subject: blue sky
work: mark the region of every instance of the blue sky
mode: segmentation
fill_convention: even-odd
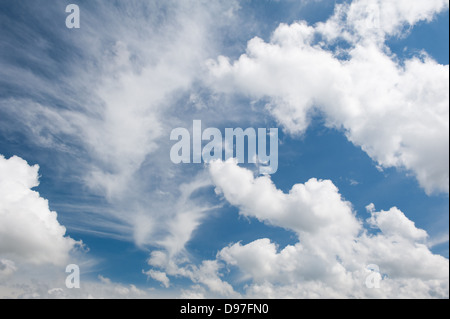
[[[306,0],[222,1],[77,1],[81,11],[81,29],[66,29],[66,2],[8,1],[0,3],[0,180],[0,242],[0,297],[207,298],[225,297],[370,298],[448,298],[449,219],[448,180],[448,96],[449,21],[448,0],[413,0],[409,8],[391,2]],[[170,131],[178,127],[192,128],[192,120],[202,120],[204,127],[279,128],[279,170],[271,176],[258,176],[255,166],[226,163],[177,165],[170,162]],[[82,289],[72,290],[64,288],[65,265],[79,264],[82,272]],[[378,264],[383,278],[380,289],[369,289],[364,283],[368,264]]]

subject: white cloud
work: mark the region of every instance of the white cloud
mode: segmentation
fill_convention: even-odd
[[[203,261],[199,268],[194,268],[194,271],[190,275],[191,280],[196,283],[201,283],[209,289],[209,296],[213,295],[224,296],[228,298],[235,298],[239,296],[234,290],[232,286],[228,283],[222,280],[219,273],[221,266],[217,261]]]
[[[194,177],[191,182],[179,186],[179,194],[177,200],[172,204],[167,205],[172,211],[165,210],[166,217],[171,217],[164,220],[165,224],[164,227],[165,231],[164,235],[160,238],[153,237],[152,239],[160,246],[165,248],[171,256],[175,256],[179,253],[184,251],[185,244],[190,240],[192,234],[201,223],[206,214],[214,208],[212,205],[205,203],[200,204],[191,198],[195,192],[210,186],[211,182],[208,175],[201,173]]]
[[[384,44],[385,34],[395,35],[400,26],[408,23],[413,25],[419,21],[432,19],[434,14],[448,8],[448,1],[375,1],[354,1],[351,5],[337,6],[336,14],[324,24],[310,26],[305,22],[297,22],[290,25],[281,24],[274,32],[269,43],[259,38],[250,39],[245,53],[236,62],[222,56],[215,61],[208,61],[213,83],[219,91],[231,93],[240,92],[254,99],[270,99],[267,108],[285,129],[290,134],[303,134],[308,127],[311,115],[318,111],[324,115],[327,126],[343,130],[350,141],[359,146],[383,167],[395,167],[412,171],[423,188],[428,192],[448,192],[449,178],[448,164],[449,160],[449,67],[439,64],[425,54],[401,62]],[[359,25],[368,21],[372,4],[382,11],[382,21],[394,21],[380,29],[382,36],[374,40],[371,33]],[[355,40],[353,36],[343,37],[351,47],[345,49],[340,46],[341,42],[333,42],[332,38],[347,34],[342,30],[350,28],[359,35]],[[326,41],[317,41],[321,36]]]
[[[4,97],[0,98],[1,112],[14,118],[33,143],[76,153],[82,151],[87,158],[77,159],[77,164],[83,166],[83,177],[87,186],[112,200],[125,195],[136,174],[149,156],[158,157],[157,150],[166,130],[173,129],[170,114],[181,92],[187,91],[202,72],[203,62],[215,48],[216,44],[212,31],[231,20],[236,6],[235,0],[224,4],[219,1],[172,1],[142,1],[112,5],[108,2],[98,3],[83,12],[83,25],[76,39],[67,36],[65,28],[55,31],[56,41],[73,41],[70,45],[73,51],[63,73],[55,71],[56,78],[48,79],[18,65],[10,66],[11,63],[2,63],[1,75],[9,79],[8,84],[22,88],[30,98]],[[53,57],[40,47],[31,58],[23,44],[11,43],[25,61],[39,56],[40,64],[56,65]],[[32,34],[42,42],[49,43],[49,39],[22,25],[16,33]],[[9,34],[5,41],[12,42],[15,34]],[[4,129],[17,130],[17,126],[11,128],[6,121]],[[47,8],[57,15],[57,7]]]
[[[331,181],[320,181],[316,179],[312,179],[303,185],[299,184],[294,186],[288,195],[276,189],[269,176],[254,178],[253,173],[247,170],[243,170],[236,165],[235,160],[224,162],[219,161],[211,164],[210,171],[213,182],[218,187],[217,191],[224,194],[225,198],[232,204],[240,208],[242,214],[249,217],[255,217],[259,220],[300,233],[305,232],[315,234],[325,230],[338,238],[342,236],[353,236],[359,231],[359,224],[353,216],[351,204],[342,200],[337,188]]]
[[[236,298],[240,296],[229,283],[223,280],[221,274],[222,264],[215,260],[205,260],[198,266],[191,264],[187,258],[179,254],[176,256],[170,256],[167,252],[159,251],[154,251],[148,261],[148,265],[165,270],[164,276],[182,277],[190,279],[195,284],[192,290],[183,290],[181,296],[186,299],[191,295],[195,295],[197,299],[202,298],[207,293],[209,298],[217,297]],[[152,277],[157,280],[161,279],[162,272],[151,269],[146,274],[154,274],[158,278]]]
[[[186,290],[182,290],[182,295],[181,293],[180,299],[199,300],[206,299],[205,294],[204,288],[198,285],[194,285],[191,289]]]
[[[166,274],[163,272],[158,271],[154,270],[150,270],[146,272],[144,272],[144,273],[154,280],[158,281],[166,288],[168,288],[170,285],[170,281]]]
[[[23,159],[16,157],[6,159],[0,154],[0,255],[38,265],[49,263],[62,266],[67,260],[70,252],[78,243],[69,237],[65,237],[66,229],[58,222],[56,212],[50,211],[47,200],[43,199],[33,188],[39,186],[38,175],[39,166],[30,166]]]
[[[281,249],[269,239],[260,239],[245,245],[238,243],[222,249],[218,255],[218,259],[239,269],[242,275],[241,280],[246,280],[250,282],[246,291],[248,297],[339,298],[389,298],[406,297],[417,298],[448,297],[449,261],[443,257],[432,253],[426,245],[427,232],[418,228],[397,207],[387,211],[376,212],[374,205],[369,205],[368,210],[371,215],[367,222],[377,233],[371,234],[353,212],[350,204],[342,199],[336,187],[329,181],[312,180],[303,185],[295,185],[287,195],[276,188],[267,176],[255,178],[250,171],[239,167],[233,161],[212,163],[210,169],[211,176],[218,190],[229,203],[239,208],[242,215],[254,217],[262,221],[297,232],[299,242]],[[365,268],[373,263],[379,267],[383,278],[379,289],[368,289],[364,282],[370,274]]]
[[[258,178],[230,166],[216,167],[215,180],[229,201],[240,208],[242,214],[270,224],[295,231],[302,243],[281,249],[267,238],[247,245],[236,244],[222,250],[217,261],[205,261],[193,267],[184,248],[212,205],[196,203],[192,196],[211,182],[201,174],[196,177],[168,166],[165,149],[167,130],[182,120],[184,109],[175,107],[179,95],[187,92],[203,75],[203,60],[216,54],[216,30],[229,23],[237,6],[236,2],[194,1],[152,1],[120,3],[116,9],[105,2],[83,16],[83,26],[76,38],[64,34],[54,35],[68,40],[77,52],[64,67],[49,57],[46,50],[51,44],[29,29],[17,31],[40,40],[43,48],[31,50],[20,45],[23,58],[30,52],[55,75],[52,81],[28,69],[2,62],[0,73],[9,85],[19,88],[30,97],[0,98],[0,112],[15,120],[10,123],[2,121],[1,130],[16,130],[37,144],[71,154],[71,170],[75,168],[89,189],[107,198],[110,207],[93,207],[72,225],[91,230],[97,226],[120,233],[120,238],[133,240],[139,246],[158,246],[161,250],[152,253],[149,263],[154,269],[148,271],[166,287],[171,285],[169,276],[189,278],[194,284],[191,291],[183,290],[183,296],[240,296],[223,277],[223,261],[241,268],[245,278],[255,281],[246,290],[247,296],[335,296],[350,295],[351,287],[364,281],[366,261],[377,262],[396,277],[390,289],[406,296],[415,290],[418,296],[426,295],[427,288],[438,296],[448,295],[448,287],[442,279],[434,280],[446,261],[430,253],[422,244],[424,231],[418,229],[399,211],[373,213],[371,225],[382,230],[383,236],[358,235],[362,230],[360,221],[355,218],[350,204],[342,199],[337,188],[329,181],[312,180],[294,187],[288,195],[278,191],[269,178]],[[382,34],[361,27],[361,13],[368,2],[354,1],[353,9],[341,6],[341,12],[352,11],[344,21],[338,14],[326,25],[309,26],[305,23],[279,26],[269,44],[257,38],[249,43],[248,54],[232,65],[223,57],[211,68],[223,90],[240,91],[257,98],[271,97],[270,112],[292,133],[301,133],[308,127],[309,113],[317,107],[326,114],[330,127],[344,127],[350,140],[359,145],[383,166],[405,167],[414,171],[422,185],[429,191],[448,189],[448,138],[440,136],[448,124],[447,90],[444,86],[448,69],[427,58],[409,60],[401,67],[379,44],[386,35],[397,34],[402,22],[389,21]],[[101,276],[101,283],[86,282],[87,290],[68,292],[49,284],[42,289],[29,285],[19,296],[137,297],[154,296],[133,286],[117,284]],[[385,18],[414,23],[422,19],[430,19],[443,1],[415,2],[411,10],[403,1],[400,5],[378,2],[389,14]],[[72,243],[43,198],[30,190],[35,180],[33,176],[23,190],[40,203],[33,208],[48,212],[48,228],[57,230],[54,245]],[[350,61],[338,60],[337,53],[313,42],[318,33],[332,41],[343,34],[344,25],[347,39],[355,45],[348,53]],[[39,257],[25,249],[23,259],[41,263],[58,261],[58,250]],[[361,250],[361,258],[342,265],[335,259],[351,256],[354,249]],[[243,252],[269,264],[261,269],[250,268],[252,263]],[[424,259],[426,264],[406,274],[402,269]],[[405,258],[399,263],[394,254],[385,256],[384,248]],[[231,114],[227,109],[227,119],[242,117],[242,113]],[[190,101],[205,109],[204,96],[199,102]],[[357,292],[357,297],[376,292]],[[301,285],[288,284],[300,278]],[[353,243],[354,238],[361,240],[359,246]],[[374,258],[367,257],[373,247]],[[372,39],[370,45],[360,39]],[[262,196],[266,205],[258,204]],[[415,252],[404,257],[404,251]],[[388,288],[389,278],[382,285]],[[308,282],[304,278],[319,278]],[[231,174],[225,179],[223,171]]]
[[[432,248],[439,245],[447,243],[448,245],[449,241],[449,238],[450,236],[448,232],[447,233],[438,235],[433,238],[429,239],[427,242],[429,248]]]
[[[123,284],[114,282],[108,278],[99,275],[99,280],[83,280],[80,289],[68,289],[61,285],[65,280],[59,276],[54,274],[49,278],[42,277],[28,278],[24,276],[21,278],[14,278],[4,284],[0,282],[0,298],[31,299],[125,299],[140,299],[163,298],[173,298],[174,296],[169,293],[159,292],[158,293],[151,289],[139,288],[134,285]]]
[[[372,215],[372,217],[368,220],[369,224],[373,227],[381,230],[385,236],[399,236],[404,239],[409,239],[412,241],[424,241],[427,237],[427,233],[423,230],[416,228],[415,224],[411,221],[397,208],[391,208],[388,212],[384,211],[379,212],[375,212],[375,206],[372,204],[367,208]]]
[[[400,36],[406,27],[412,26],[421,21],[430,21],[434,18],[436,14],[449,8],[449,0],[402,0],[398,1],[382,0],[355,0],[349,3],[340,4],[336,5],[335,13],[329,20],[324,23],[319,23],[318,28],[325,37],[329,40],[334,40],[337,38],[342,38],[353,41],[371,41],[383,43],[387,36]]]
[[[189,197],[202,183],[189,184],[190,190],[181,189],[187,180],[196,179],[181,168],[174,168],[166,157],[170,131],[185,120],[181,117],[186,113],[183,96],[189,92],[204,72],[204,60],[217,54],[219,41],[216,36],[218,29],[233,22],[237,1],[139,1],[115,3],[97,2],[83,12],[83,25],[75,38],[63,28],[48,31],[56,37],[49,39],[25,25],[0,36],[14,48],[16,53],[25,61],[37,59],[55,74],[51,79],[44,77],[33,68],[25,68],[12,62],[1,60],[0,77],[8,80],[8,84],[27,94],[23,97],[5,95],[0,98],[0,131],[17,132],[28,137],[25,142],[45,147],[70,161],[70,167],[61,160],[54,168],[71,172],[70,183],[81,185],[89,196],[96,195],[106,198],[107,203],[94,204],[87,210],[77,208],[77,218],[71,219],[70,227],[83,231],[134,241],[138,246],[152,245],[161,246],[175,254],[181,250],[208,210],[208,205],[196,205]],[[53,43],[63,42],[73,51],[62,66],[43,48],[16,41],[20,34],[31,35],[48,46],[67,47]],[[48,16],[59,15],[57,5],[48,8]],[[40,10],[38,3],[23,10]],[[46,31],[49,25],[43,24],[42,29]]]

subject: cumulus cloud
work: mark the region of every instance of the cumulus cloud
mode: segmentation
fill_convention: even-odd
[[[420,229],[397,208],[377,212],[373,203],[367,207],[371,216],[367,221],[368,228],[363,228],[363,222],[357,218],[353,212],[350,204],[342,199],[337,188],[329,181],[311,180],[304,184],[295,185],[288,195],[275,188],[268,176],[255,178],[249,170],[238,167],[234,161],[211,163],[210,172],[219,193],[231,204],[239,208],[242,215],[253,217],[271,224],[288,229],[297,233],[299,242],[281,249],[269,239],[260,239],[245,245],[237,243],[224,248],[218,254],[218,259],[233,267],[237,267],[241,273],[241,279],[250,282],[246,290],[248,296],[257,297],[340,298],[388,298],[409,297],[413,298],[448,297],[449,261],[443,257],[432,253],[426,245],[427,233]],[[370,265],[377,265],[380,270],[379,277],[381,281],[379,289],[371,289],[365,285],[367,279],[372,273],[366,268]]]
[[[0,154],[0,255],[38,265],[47,264],[63,265],[67,261],[70,252],[78,243],[66,235],[66,229],[57,221],[57,213],[50,210],[47,200],[41,197],[38,192],[31,190],[39,185],[38,174],[39,167],[37,165],[31,166],[24,160],[18,157],[6,158]],[[10,263],[8,269],[12,269]],[[2,264],[8,266],[7,262]]]
[[[350,41],[356,42],[361,41],[373,41],[382,44],[387,36],[401,36],[405,28],[415,25],[418,21],[430,21],[434,18],[436,14],[449,8],[449,0],[434,0],[430,1],[418,0],[409,1],[405,0],[396,1],[382,0],[375,1],[371,0],[355,0],[349,3],[337,4],[334,15],[324,23],[318,23],[318,28],[328,41],[340,38]]]
[[[419,21],[431,20],[436,13],[448,8],[448,1],[362,1],[337,6],[335,15],[325,22],[312,26],[302,21],[289,25],[281,24],[274,32],[268,43],[257,37],[249,41],[246,53],[234,62],[223,56],[208,62],[213,84],[221,91],[231,93],[240,92],[254,99],[269,100],[266,107],[287,132],[295,135],[304,133],[308,128],[312,114],[319,112],[325,117],[327,126],[344,131],[349,140],[361,148],[383,167],[395,167],[412,171],[423,188],[428,192],[448,192],[449,178],[449,134],[449,69],[448,65],[441,65],[425,54],[401,61],[384,45],[386,35],[396,36],[403,25],[413,25]],[[378,13],[382,27],[369,26],[374,12]]]

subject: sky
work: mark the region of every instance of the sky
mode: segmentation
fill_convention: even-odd
[[[86,1],[3,0],[0,9],[0,298],[357,298],[449,298],[449,0],[296,0],[178,0]],[[202,120],[202,128],[278,129],[278,170],[272,174],[260,174],[260,166],[225,158],[202,164],[173,163],[171,132],[178,127],[193,132],[194,120]],[[73,2],[80,9],[80,28],[68,28],[66,7]],[[66,287],[67,265],[77,265],[80,270],[80,288]]]

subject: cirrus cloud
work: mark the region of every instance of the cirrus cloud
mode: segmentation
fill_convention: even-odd
[[[343,131],[351,142],[360,147],[382,167],[395,167],[413,172],[421,186],[429,193],[449,191],[449,163],[449,69],[448,65],[440,65],[425,53],[403,61],[394,55],[384,43],[387,35],[395,36],[401,26],[412,25],[420,21],[432,19],[436,13],[448,8],[448,1],[439,0],[433,1],[420,0],[412,1],[370,1],[360,0],[347,5],[338,5],[334,16],[325,22],[311,26],[304,22],[296,22],[290,25],[282,24],[275,30],[268,43],[257,37],[248,42],[246,53],[234,62],[223,56],[208,62],[213,84],[220,91],[245,94],[254,99],[269,100],[266,107],[288,133],[295,135],[302,134],[307,130],[312,115],[319,112],[325,117],[327,126]],[[383,27],[360,27],[362,23],[370,24],[374,10],[379,14]],[[375,37],[369,30],[376,30],[382,34]]]
[[[211,164],[210,173],[219,193],[231,204],[239,208],[242,215],[253,217],[270,224],[288,229],[297,233],[299,242],[281,249],[269,239],[260,239],[245,245],[237,243],[223,249],[218,254],[217,258],[232,267],[237,267],[241,273],[241,280],[251,282],[246,289],[248,296],[315,298],[415,298],[448,297],[449,263],[448,259],[432,253],[426,245],[427,233],[420,229],[397,208],[377,212],[373,203],[367,207],[371,217],[367,220],[368,229],[354,214],[350,204],[342,199],[337,188],[329,181],[311,180],[304,184],[295,185],[287,195],[275,187],[267,176],[254,178],[251,171],[240,167],[232,160],[227,162],[216,162]],[[370,289],[364,284],[370,273],[366,268],[370,265],[377,265],[382,273],[381,289]]]

